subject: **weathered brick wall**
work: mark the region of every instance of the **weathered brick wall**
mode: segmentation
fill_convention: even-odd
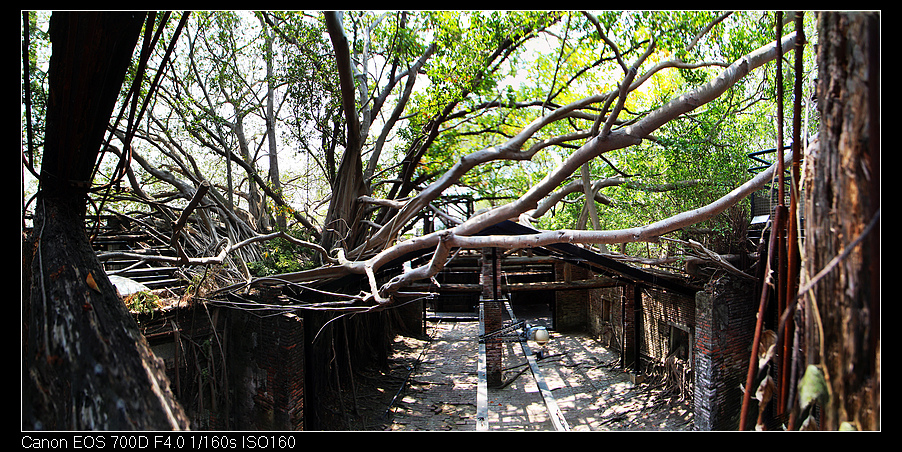
[[[641,297],[638,295],[639,289],[634,283],[623,286],[621,301],[622,330],[621,343],[621,361],[623,366],[629,368],[636,369],[639,356],[638,354],[640,345],[637,341],[637,337],[636,330],[640,327],[637,314],[641,308]]]
[[[554,329],[561,332],[583,330],[588,329],[588,314],[589,290],[580,289],[578,290],[558,290],[555,294]],[[586,269],[566,263],[555,264],[555,281],[567,282],[590,279],[592,274]]]
[[[590,300],[588,332],[599,339],[606,346],[617,350],[621,350],[622,332],[622,302],[623,290],[622,286],[595,289],[590,292]]]
[[[190,418],[191,430],[229,430],[229,413],[224,410],[229,406],[228,394],[218,389],[229,386],[223,366],[228,364],[227,352],[222,354],[223,334],[228,321],[222,309],[193,304],[189,307],[182,307],[140,316],[137,320],[143,334],[148,341],[155,355],[164,361],[172,390]]]
[[[399,334],[415,337],[425,336],[426,334],[424,319],[424,307],[425,301],[421,299],[409,300],[411,299],[396,296],[396,308],[389,310],[390,318],[395,331]]]
[[[604,289],[590,289],[588,295],[587,318],[587,332],[595,336],[600,336],[604,328],[603,324],[610,319],[610,315],[605,310]]]
[[[696,427],[700,430],[735,430],[738,426],[742,397],[740,385],[744,385],[751,351],[750,346],[753,341],[757,306],[754,295],[754,284],[744,281],[724,277],[710,281],[703,291],[696,293],[696,321],[694,351],[694,414]]]
[[[251,430],[284,430],[293,431],[304,430],[305,378],[304,328],[303,319],[293,314],[282,314],[266,316],[248,315],[235,310],[232,314],[229,354],[230,358],[231,388],[234,394],[232,411],[236,424]]]
[[[656,361],[663,362],[671,352],[671,327],[677,328],[688,333],[692,333],[692,327],[695,323],[695,299],[686,296],[663,290],[647,288],[642,288],[642,328],[644,340],[641,345],[643,354]]]
[[[502,282],[501,273],[501,260],[500,253],[493,259],[492,249],[488,248],[483,250],[482,269],[480,274],[481,282],[483,289],[481,302],[483,311],[482,313],[485,332],[489,333],[499,330],[503,327],[504,309],[502,302],[494,301],[495,292],[500,298],[502,293],[500,286]],[[485,345],[486,355],[486,379],[489,387],[499,387],[502,383],[503,355],[503,343],[499,341],[486,341]],[[498,274],[499,278],[493,278],[493,273]],[[493,286],[497,281],[497,287]],[[493,261],[495,265],[493,270]]]

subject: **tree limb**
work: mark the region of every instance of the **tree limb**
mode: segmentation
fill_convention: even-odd
[[[146,261],[170,263],[176,265],[206,265],[221,264],[229,253],[254,243],[271,240],[277,238],[282,238],[298,245],[312,249],[322,255],[325,261],[329,263],[337,263],[338,261],[330,256],[324,248],[317,244],[298,239],[282,231],[278,231],[272,233],[253,236],[234,244],[229,244],[222,249],[219,254],[215,256],[199,257],[176,257],[159,255],[157,256],[125,252],[116,252],[98,253],[98,260],[104,261],[116,258],[136,258]]]
[[[374,269],[379,267],[379,263],[385,263],[406,253],[411,252],[433,245],[441,244],[446,247],[475,249],[490,247],[509,249],[535,248],[560,243],[583,244],[610,244],[657,240],[662,235],[708,219],[724,211],[761,188],[770,181],[776,168],[776,164],[712,203],[700,208],[678,214],[643,226],[625,229],[601,231],[571,230],[541,231],[535,234],[500,236],[474,236],[458,234],[455,228],[434,233],[398,244],[367,261],[366,265]],[[419,268],[397,277],[381,289],[381,297],[386,297],[391,291],[415,280],[421,275],[433,272],[434,258],[429,269]],[[784,160],[791,160],[790,155]]]
[[[640,227],[607,231],[560,230],[520,236],[472,236],[486,227],[536,208],[540,200],[557,187],[583,164],[604,153],[638,143],[663,124],[716,98],[752,70],[777,57],[776,45],[771,43],[739,59],[708,83],[671,101],[632,125],[594,137],[577,150],[557,168],[515,201],[475,216],[454,228],[410,239],[387,248],[363,262],[344,262],[338,272],[364,274],[366,267],[376,271],[382,265],[411,252],[437,246],[467,248],[496,247],[512,249],[544,246],[556,243],[582,243],[605,244],[656,240],[661,235],[711,218],[743,199],[769,181],[774,171],[774,166],[709,205]],[[537,131],[580,106],[605,100],[607,95],[597,95],[560,108],[535,120],[512,139],[502,145],[477,151],[462,158],[440,178],[407,203],[401,211],[374,236],[387,241],[386,232],[395,229],[434,199],[469,169],[479,164],[502,158],[519,159],[526,158],[520,148]],[[378,298],[385,299],[394,291],[420,276],[430,272],[429,268],[420,268],[395,278],[379,290]],[[793,33],[783,38],[783,49],[791,48],[797,36]]]

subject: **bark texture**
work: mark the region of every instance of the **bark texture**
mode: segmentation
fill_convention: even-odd
[[[30,272],[30,299],[23,299],[23,365],[22,429],[27,430],[170,430],[188,428],[187,419],[173,397],[161,362],[154,356],[133,319],[104,272],[84,232],[86,196],[102,141],[145,17],[142,13],[53,13],[50,28],[52,46],[46,132],[39,193],[33,232],[22,253],[32,261],[22,272]]]
[[[355,100],[354,77],[347,39],[341,24],[341,14],[334,12],[327,12],[325,16],[327,28],[335,50],[336,60],[342,94],[342,104],[345,115],[347,132],[345,150],[339,163],[338,174],[332,184],[332,193],[329,208],[323,230],[322,246],[328,250],[339,248],[346,250],[355,247],[365,240],[366,227],[362,222],[364,215],[363,206],[357,199],[369,194],[363,178],[362,147],[363,138]]]
[[[879,212],[880,203],[879,176],[879,61],[878,34],[879,13],[821,13],[819,20],[819,72],[818,101],[821,117],[819,150],[805,163],[811,169],[806,182],[809,192],[806,209],[806,273],[814,276],[859,237]],[[880,305],[879,262],[880,236],[879,223],[858,246],[814,287],[813,295],[817,308],[815,312],[808,310],[809,324],[808,362],[822,365],[832,396],[823,411],[821,429],[836,430],[845,422],[861,430],[880,430],[880,366],[879,313]]]
[[[103,271],[84,233],[84,212],[58,199],[47,199],[42,204],[35,230],[35,240],[30,248],[33,254],[31,301],[24,313],[28,342],[24,351],[25,365],[23,404],[23,430],[183,430],[188,428],[187,418],[171,392],[162,361],[154,356],[136,323]]]

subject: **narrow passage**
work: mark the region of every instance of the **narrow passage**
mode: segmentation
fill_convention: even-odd
[[[692,416],[690,404],[645,383],[633,384],[628,375],[617,368],[618,354],[604,347],[596,339],[580,334],[560,334],[552,331],[552,340],[541,349],[543,357],[537,361],[544,379],[571,431],[656,430],[692,430]],[[389,412],[391,419],[388,429],[399,431],[475,431],[477,424],[477,395],[478,321],[461,320],[459,316],[452,321],[428,321],[427,328],[432,340],[424,343],[419,362]],[[503,388],[488,388],[488,431],[555,431],[539,389],[528,368],[528,363],[518,342],[505,343]],[[542,324],[543,319],[532,317],[531,324]]]

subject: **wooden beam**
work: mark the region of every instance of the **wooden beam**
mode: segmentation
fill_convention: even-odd
[[[625,283],[614,279],[604,278],[588,280],[578,280],[569,282],[559,281],[536,282],[526,283],[501,284],[502,292],[532,291],[545,290],[575,290],[621,286]],[[418,291],[443,292],[482,292],[482,284],[447,283],[433,284],[410,284],[407,289]]]
[[[542,396],[544,401],[551,421],[557,431],[569,431],[569,426],[544,378],[538,366],[536,359],[527,343],[526,339],[521,339],[520,343],[524,354],[528,362],[534,378]],[[517,319],[509,301],[504,303],[513,322],[517,322]],[[526,337],[525,333],[522,337]]]
[[[489,426],[488,421],[488,416],[487,393],[488,389],[486,371],[486,350],[484,341],[478,341],[478,355],[477,374],[478,378],[477,387],[477,404],[476,427],[477,431],[487,431]],[[485,333],[483,304],[479,302],[479,309],[478,336],[482,337]]]
[[[559,243],[540,248],[532,248],[536,254],[548,254],[553,251],[563,254],[563,260],[579,265],[587,267],[594,272],[615,277],[621,277],[635,282],[657,287],[685,295],[694,297],[698,289],[680,281],[652,273],[580,247],[570,243]],[[532,228],[506,220],[485,229],[478,235],[516,235],[535,234],[540,232]]]

